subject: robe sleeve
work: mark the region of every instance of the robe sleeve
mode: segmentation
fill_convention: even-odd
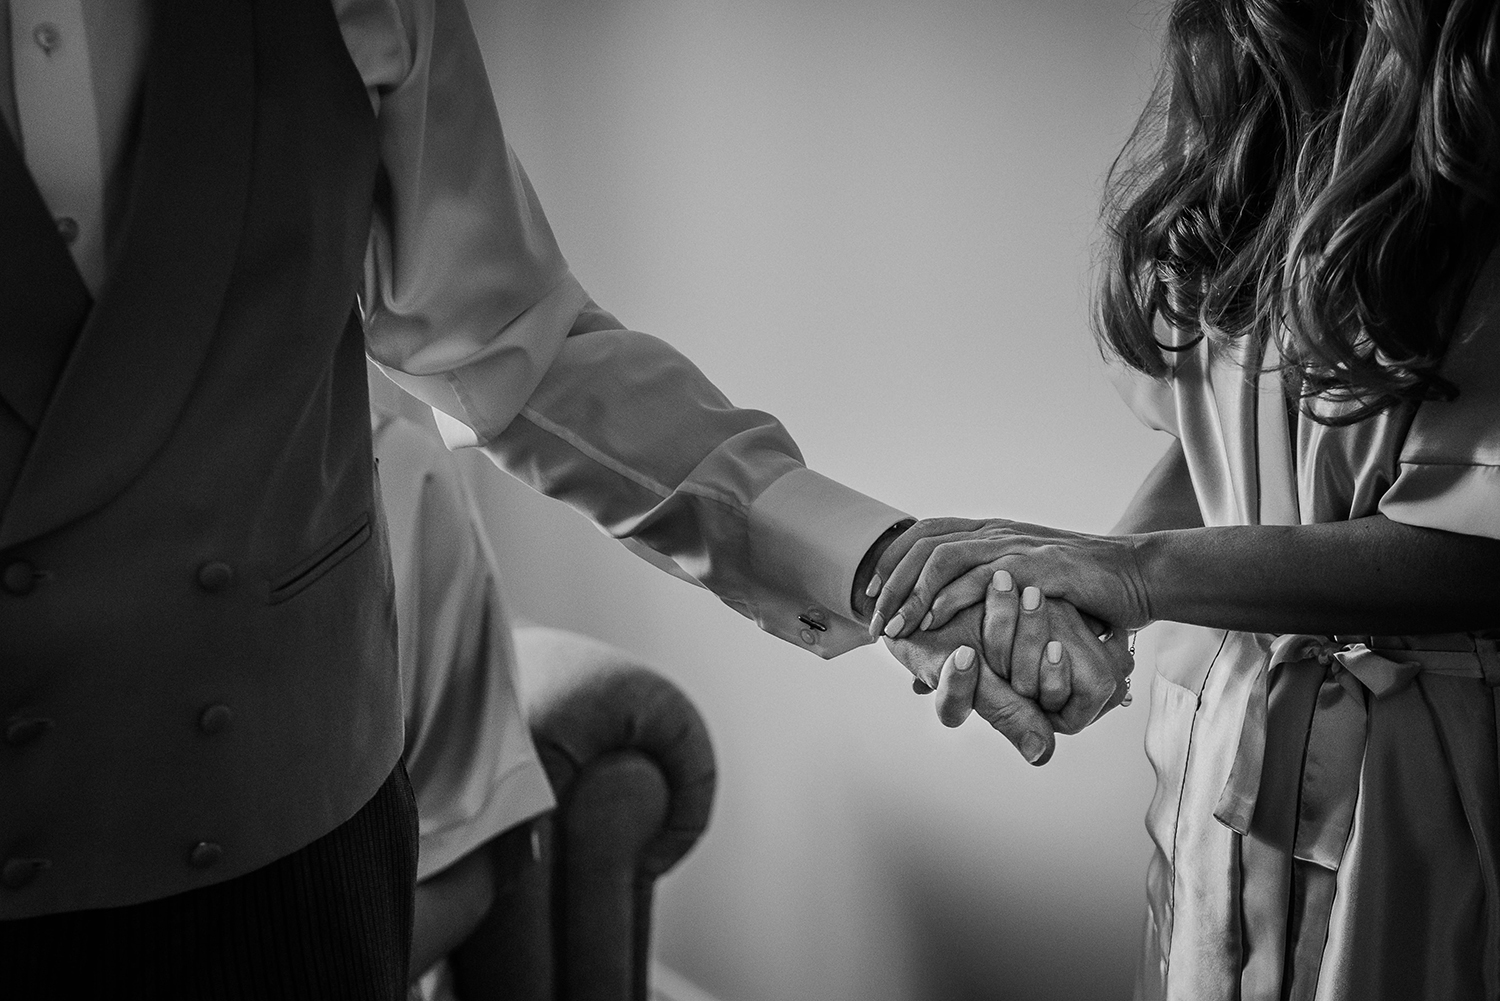
[[[1444,375],[1458,387],[1459,395],[1452,401],[1424,401],[1415,414],[1400,454],[1398,476],[1380,501],[1379,511],[1394,522],[1500,539],[1500,253],[1492,255],[1476,283],[1443,366]]]

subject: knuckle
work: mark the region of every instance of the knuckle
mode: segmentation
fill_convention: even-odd
[[[1012,667],[1013,673],[1011,684],[1014,691],[1023,699],[1035,700],[1038,689],[1038,680],[1032,672],[1022,669],[1013,661]]]
[[[928,569],[935,572],[950,572],[963,562],[965,548],[961,543],[951,542],[944,542],[935,546],[928,562]]]
[[[1003,730],[1011,729],[1024,721],[1026,715],[1020,704],[1012,702],[1002,702],[987,707],[983,715],[987,722],[996,729]]]
[[[912,586],[905,601],[902,606],[902,611],[909,612],[918,607],[926,607],[931,601],[933,588],[925,573],[912,584]]]
[[[1096,702],[1103,702],[1113,695],[1118,686],[1118,682],[1111,676],[1102,676],[1092,675],[1085,678],[1080,685],[1074,685],[1089,699]]]
[[[1083,730],[1087,724],[1079,721],[1081,714],[1067,711],[1066,706],[1063,711],[1058,714],[1056,721],[1056,732],[1068,736],[1075,735]]]
[[[1113,693],[1113,688],[1104,689],[1097,686],[1075,686],[1070,701],[1076,705],[1078,712],[1089,715],[1091,719],[1109,699]]]

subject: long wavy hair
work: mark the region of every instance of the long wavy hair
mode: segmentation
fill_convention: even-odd
[[[1170,12],[1163,69],[1151,101],[1110,173],[1105,210],[1107,236],[1096,298],[1096,331],[1104,348],[1138,370],[1160,376],[1169,371],[1168,354],[1205,338],[1227,341],[1248,336],[1277,344],[1292,393],[1343,400],[1336,423],[1350,423],[1405,401],[1453,398],[1457,389],[1438,372],[1465,298],[1496,236],[1500,215],[1500,3],[1495,0],[1176,0]],[[1158,320],[1174,331],[1171,345],[1161,342]]]

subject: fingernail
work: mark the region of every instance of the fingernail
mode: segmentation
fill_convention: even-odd
[[[1055,665],[1060,664],[1062,657],[1062,646],[1059,641],[1053,640],[1047,643],[1045,650],[1046,661],[1050,664]]]
[[[889,622],[883,631],[885,636],[892,638],[896,638],[902,631],[905,625],[904,614],[898,612]]]
[[[933,621],[933,614],[930,610],[924,617],[920,623],[919,628],[921,631],[925,631],[929,629]]]
[[[869,634],[872,639],[881,635],[884,623],[884,616],[877,612],[872,617],[869,629]]]
[[[1023,739],[1021,748],[1023,755],[1029,763],[1036,764],[1042,758],[1046,751],[1046,741],[1034,732],[1026,735]]]
[[[965,646],[961,646],[955,652],[954,666],[957,671],[966,671],[972,668],[976,659],[976,653],[972,648]]]
[[[1014,588],[1014,583],[1013,578],[1009,571],[1002,569],[995,571],[992,577],[992,588],[996,591],[1002,593],[1010,593]]]
[[[1042,596],[1040,590],[1035,586],[1028,586],[1022,591],[1021,602],[1022,608],[1027,611],[1035,611],[1041,606]]]
[[[866,596],[873,598],[881,591],[882,581],[880,574],[874,574],[865,591]]]

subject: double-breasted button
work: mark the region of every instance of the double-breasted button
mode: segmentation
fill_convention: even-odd
[[[202,841],[193,846],[188,855],[188,862],[193,868],[206,869],[217,863],[223,857],[223,847],[216,842]]]
[[[51,860],[40,858],[25,858],[13,857],[7,859],[0,867],[0,883],[11,890],[18,890],[29,884],[42,871],[51,867]]]
[[[221,592],[230,586],[234,580],[234,570],[229,564],[219,561],[209,561],[201,565],[197,573],[197,583],[205,591],[211,593]]]
[[[808,629],[804,629],[800,631],[799,637],[804,644],[813,645],[816,641],[816,636],[814,632]]]
[[[211,704],[203,709],[198,720],[200,730],[206,734],[212,735],[220,733],[228,728],[233,718],[233,712],[229,706],[222,704]]]
[[[37,47],[47,56],[60,47],[62,42],[62,33],[56,25],[50,22],[42,22],[34,27],[32,34],[33,40]]]
[[[8,564],[0,574],[0,585],[12,595],[23,596],[30,593],[34,588],[37,576],[35,568],[32,564],[24,560],[15,560]]]
[[[4,733],[7,744],[18,747],[31,743],[53,726],[53,719],[34,717],[13,716],[6,721]]]

